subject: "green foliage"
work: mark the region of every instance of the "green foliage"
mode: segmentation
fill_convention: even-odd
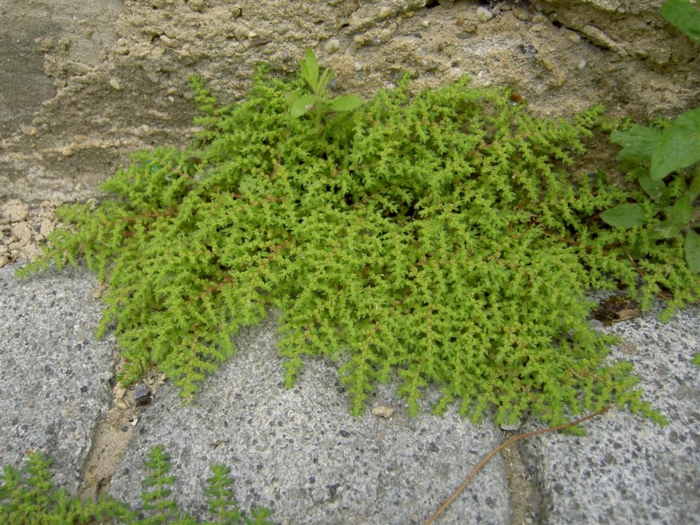
[[[700,108],[685,113],[662,127],[633,125],[628,129],[612,133],[611,140],[623,147],[617,158],[627,167],[632,176],[636,177],[644,193],[636,198],[636,203],[623,202],[599,215],[607,223],[616,228],[627,229],[649,225],[654,225],[644,231],[644,239],[637,241],[638,246],[669,242],[675,243],[682,239],[686,262],[691,274],[700,274],[700,238],[695,230],[700,227],[700,222],[694,214],[700,213],[700,206],[694,205],[700,193]],[[633,256],[644,255],[644,248],[632,247]],[[662,179],[675,172],[673,180],[667,185]]]
[[[652,126],[633,125],[628,130],[614,132],[610,139],[623,147],[617,159],[632,166],[631,172],[636,176],[648,199],[637,203],[622,203],[600,215],[603,220],[614,227],[624,229],[639,227],[652,220],[659,214],[665,215],[665,220],[657,224],[653,230],[648,231],[647,243],[677,238],[683,232],[685,257],[689,268],[694,275],[700,273],[700,236],[694,231],[700,224],[693,216],[693,209],[700,213],[700,207],[692,207],[700,191],[700,108],[687,112],[665,125],[662,129]],[[695,0],[667,0],[662,6],[660,15],[695,41],[700,43],[700,10]],[[670,174],[676,171],[678,180],[685,179],[680,185],[687,184],[693,174],[692,165],[696,174],[688,186],[683,187],[681,195],[674,195],[662,180]]]
[[[143,482],[144,488],[149,488],[152,490],[142,492],[143,508],[146,511],[153,511],[151,517],[143,521],[147,525],[156,525],[168,523],[177,513],[177,505],[175,501],[169,498],[172,492],[169,487],[173,484],[175,480],[174,476],[167,476],[171,468],[170,461],[170,456],[164,450],[163,445],[158,445],[149,452],[147,461],[144,463],[151,471],[151,475],[146,478]]]
[[[360,107],[364,102],[361,98],[355,95],[344,95],[328,100],[327,89],[333,78],[333,72],[328,69],[322,71],[319,77],[319,67],[315,55],[311,49],[307,47],[305,60],[300,61],[300,74],[311,94],[304,94],[298,91],[288,93],[287,98],[290,105],[290,114],[294,117],[300,117],[314,109],[315,123],[317,129],[321,130],[324,118],[331,112],[348,112]]]
[[[700,42],[700,8],[695,0],[666,0],[661,8],[661,15],[671,24],[679,29],[691,39],[696,42]]]
[[[159,148],[135,155],[133,164],[103,185],[106,198],[96,206],[74,205],[60,209],[60,217],[73,227],[50,236],[54,247],[22,273],[45,267],[53,259],[59,267],[83,259],[109,286],[101,332],[113,326],[128,366],[121,380],[133,382],[152,364],[170,377],[188,400],[205,376],[234,351],[231,338],[241,327],[261,322],[271,305],[282,310],[279,348],[285,359],[287,385],[293,384],[307,355],[322,355],[339,362],[341,379],[352,396],[352,412],[359,415],[376,382],[397,379],[414,415],[424,388],[439,385],[443,396],[434,408],[438,413],[454,402],[476,422],[494,409],[496,423],[517,420],[527,412],[553,423],[567,421],[567,414],[598,409],[612,402],[664,422],[642,399],[628,364],[607,362],[609,337],[596,333],[586,321],[593,305],[584,296],[592,288],[613,289],[621,285],[647,309],[660,290],[673,295],[670,308],[698,300],[700,283],[684,262],[682,241],[651,242],[648,234],[659,224],[642,192],[630,194],[584,165],[587,141],[600,140],[600,108],[593,108],[569,122],[537,119],[499,90],[471,90],[467,79],[410,97],[406,75],[394,91],[379,91],[373,100],[333,118],[298,119],[293,100],[303,85],[268,79],[261,68],[244,103],[219,108],[199,79],[193,79],[196,100],[202,105],[201,130],[190,149]],[[619,202],[643,202],[647,222],[627,229],[609,228],[597,215]],[[302,67],[302,78],[317,97],[322,95],[330,76],[321,74],[311,52]],[[663,190],[670,200],[678,198],[688,189],[678,182]]]
[[[229,475],[231,470],[223,465],[216,465],[211,468],[213,476],[207,480],[208,488],[204,490],[209,497],[209,511],[216,518],[211,524],[223,524],[230,525],[239,523],[240,518],[240,511],[231,487],[235,481]],[[263,507],[256,507],[251,510],[251,518],[243,517],[243,522],[247,525],[264,525],[268,523],[267,518],[272,516],[273,512]]]
[[[51,479],[52,475],[49,471],[52,460],[37,452],[33,452],[28,455],[26,463],[21,470],[6,465],[0,479],[0,522],[7,525],[62,525],[69,524],[80,525],[110,518],[125,522],[132,518],[127,507],[114,500],[104,498],[97,502],[82,502],[77,498],[69,498],[64,490],[54,491]]]
[[[700,161],[700,107],[687,112],[672,121],[670,125],[661,133],[658,144],[654,147],[651,160],[650,176],[653,181],[661,180],[670,173],[692,165]]]
[[[168,475],[170,468],[169,456],[161,446],[156,446],[149,452],[146,464],[152,473],[144,482],[144,487],[153,487],[151,491],[141,493],[144,504],[141,509],[134,510],[112,498],[103,496],[96,502],[83,502],[78,498],[70,498],[63,489],[56,491],[51,481],[52,475],[49,470],[52,460],[39,452],[33,452],[28,455],[26,463],[21,470],[8,466],[4,466],[4,473],[0,478],[0,523],[11,525],[84,525],[95,523],[118,523],[130,525],[150,525],[154,524],[193,525],[199,523],[188,516],[179,515],[175,501],[168,498],[174,478]],[[231,487],[233,480],[228,475],[229,471],[224,465],[215,465],[211,468],[213,476],[207,480],[206,492],[210,511],[215,520],[206,524],[221,524],[272,525],[267,519],[274,513],[268,509],[259,507],[252,510],[250,518],[242,516]]]

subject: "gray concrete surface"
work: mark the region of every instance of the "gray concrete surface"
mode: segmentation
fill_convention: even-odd
[[[179,408],[175,388],[160,390],[156,403],[144,411],[126,458],[112,480],[112,494],[131,503],[138,504],[145,451],[160,443],[173,453],[173,470],[179,474],[176,492],[182,493],[181,506],[197,515],[206,508],[202,500],[204,481],[210,476],[209,465],[223,462],[231,467],[243,509],[255,504],[274,509],[277,524],[416,524],[424,522],[463,480],[480,458],[500,443],[500,433],[492,424],[472,425],[453,414],[438,419],[428,413],[409,420],[397,398],[384,388],[370,404],[398,407],[391,420],[367,414],[355,419],[350,413],[350,405],[333,366],[316,359],[309,362],[294,390],[285,388],[281,356],[276,350],[275,322],[270,318],[260,326],[239,335],[239,352],[208,381],[193,407]],[[487,467],[479,481],[450,510],[441,523],[509,523],[509,495],[503,465],[500,459]]]
[[[203,484],[212,463],[227,463],[236,479],[235,492],[245,511],[255,504],[275,508],[275,523],[304,524],[422,523],[463,480],[480,458],[502,441],[500,433],[490,422],[474,426],[454,416],[408,418],[389,388],[379,390],[370,404],[397,406],[393,419],[383,419],[367,414],[357,419],[349,416],[346,397],[336,380],[333,365],[311,360],[295,389],[285,390],[275,343],[273,318],[239,335],[240,351],[209,379],[193,406],[180,408],[175,391],[167,384],[159,390],[153,403],[141,411],[134,438],[113,479],[110,493],[133,504],[138,503],[145,455],[153,444],[163,444],[171,454],[178,482],[174,490],[184,508],[196,514],[202,510]],[[662,325],[651,315],[611,328],[625,339],[613,357],[634,360],[650,400],[668,416],[672,423],[664,429],[624,412],[612,411],[587,425],[587,437],[548,434],[522,443],[521,450],[538,486],[541,510],[534,523],[687,524],[700,523],[699,370],[690,364],[693,352],[700,351],[700,308],[694,307]],[[27,448],[36,447],[59,457],[57,483],[72,490],[89,445],[91,432],[107,405],[114,342],[93,340],[101,306],[92,299],[93,277],[81,270],[58,274],[52,271],[21,282],[12,275],[15,265],[0,270],[0,462],[17,464]],[[510,524],[511,508],[503,461],[497,456],[438,523]]]
[[[82,271],[68,270],[62,273],[51,270],[21,282],[13,275],[16,264],[0,269],[0,464],[19,467],[28,451],[39,450],[54,458],[56,475],[54,481],[73,493],[77,491],[83,464],[91,448],[93,429],[108,407],[111,400],[111,387],[109,383],[114,373],[113,364],[117,354],[115,341],[111,336],[101,341],[95,340],[95,329],[100,318],[101,304],[91,299],[96,280]]]
[[[695,306],[679,313],[670,323],[663,324],[652,314],[607,328],[596,322],[599,328],[619,335],[623,342],[614,352],[613,358],[632,362],[649,401],[669,419],[669,425],[663,428],[626,412],[609,413],[587,424],[588,434],[581,439],[552,433],[522,441],[521,452],[525,462],[535,474],[543,502],[541,510],[543,522],[555,524],[691,524],[700,523],[700,369],[691,363],[693,353],[700,352],[700,307]]]

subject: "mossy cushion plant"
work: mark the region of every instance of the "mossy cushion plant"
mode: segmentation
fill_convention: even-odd
[[[150,476],[143,481],[142,507],[136,510],[110,497],[102,495],[98,501],[82,501],[76,497],[70,498],[64,489],[56,490],[51,480],[52,474],[49,469],[52,459],[46,457],[40,452],[35,451],[28,454],[26,462],[20,470],[6,465],[0,477],[0,522],[4,525],[85,525],[99,523],[116,523],[132,525],[146,525],[171,524],[175,525],[218,524],[237,525],[241,523],[248,525],[273,525],[268,519],[274,512],[264,507],[254,507],[247,518],[241,511],[232,489],[234,481],[229,475],[231,469],[221,464],[211,466],[212,476],[206,480],[205,492],[209,515],[215,520],[201,522],[179,512],[176,501],[170,497],[175,478],[169,475],[171,466],[169,455],[160,444],[150,450],[145,465],[150,471]]]
[[[268,78],[262,66],[245,101],[222,108],[198,77],[191,80],[202,115],[197,121],[203,128],[189,149],[160,148],[135,155],[133,164],[103,185],[105,197],[99,204],[78,204],[61,208],[59,216],[73,227],[53,233],[46,256],[24,269],[24,274],[45,267],[53,258],[58,266],[83,260],[109,285],[100,333],[113,327],[128,365],[120,380],[131,383],[153,364],[170,377],[188,400],[204,379],[234,351],[232,336],[242,327],[259,323],[272,305],[282,310],[279,330],[288,386],[293,384],[307,355],[322,355],[336,361],[352,402],[352,412],[359,415],[376,382],[398,378],[411,413],[418,412],[420,395],[428,385],[437,385],[442,393],[436,412],[456,401],[460,412],[478,422],[491,409],[497,423],[513,422],[529,412],[545,422],[560,423],[572,414],[614,403],[663,421],[642,399],[629,364],[606,362],[610,338],[594,332],[587,320],[593,304],[585,298],[589,289],[624,286],[648,308],[659,288],[673,295],[672,308],[698,299],[698,277],[688,270],[679,244],[666,240],[633,265],[624,250],[652,223],[626,230],[610,228],[596,215],[630,196],[585,163],[586,141],[600,131],[601,108],[594,108],[568,122],[537,119],[502,91],[472,89],[467,79],[411,96],[407,75],[392,91],[380,91],[361,107],[355,97],[336,102],[314,83],[322,79],[307,53],[305,78],[289,82]]]

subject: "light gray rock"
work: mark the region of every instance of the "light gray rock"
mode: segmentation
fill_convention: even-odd
[[[0,269],[0,464],[20,467],[28,450],[39,450],[55,459],[53,467],[55,485],[76,494],[84,461],[91,447],[94,426],[109,404],[111,389],[109,384],[116,347],[112,336],[103,341],[96,341],[94,336],[100,317],[101,305],[90,298],[96,281],[83,269],[66,271],[59,274],[53,269],[20,282],[13,274],[17,264]]]
[[[585,425],[587,436],[577,437],[549,433],[523,441],[520,449],[526,464],[536,477],[543,503],[541,521],[545,524],[620,524],[698,524],[700,520],[700,370],[690,362],[694,353],[700,352],[700,307],[696,306],[680,313],[668,324],[662,323],[651,314],[604,329],[620,336],[623,341],[613,353],[613,358],[632,361],[648,400],[670,420],[669,425],[663,428],[627,412],[611,411]]]

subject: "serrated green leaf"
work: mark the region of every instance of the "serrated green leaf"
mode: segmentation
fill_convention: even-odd
[[[337,112],[341,112],[350,111],[360,107],[364,104],[363,99],[358,96],[354,95],[342,95],[344,96],[337,97],[330,101],[329,105],[330,109]]]
[[[651,179],[660,180],[670,173],[689,166],[700,161],[700,107],[685,113],[673,121],[671,125],[666,129],[652,155],[651,168]]]
[[[627,229],[643,225],[645,221],[645,215],[642,206],[633,202],[632,204],[621,204],[600,214],[601,219],[608,224],[616,228]]]
[[[700,236],[691,230],[686,233],[686,236],[684,246],[686,261],[690,269],[694,273],[700,273]]]
[[[617,156],[617,160],[630,162],[640,164],[648,164],[651,162],[652,154],[661,138],[661,131],[655,128],[648,127],[635,124],[625,131],[616,131],[611,134],[610,140],[615,143],[623,147]]]
[[[290,113],[292,117],[299,117],[304,114],[308,112],[313,106],[315,102],[315,97],[310,95],[306,95],[298,98],[293,104],[290,109]]]
[[[686,0],[668,0],[661,6],[660,14],[672,25],[679,29],[690,38],[696,42],[700,42],[700,8],[697,3]]]

